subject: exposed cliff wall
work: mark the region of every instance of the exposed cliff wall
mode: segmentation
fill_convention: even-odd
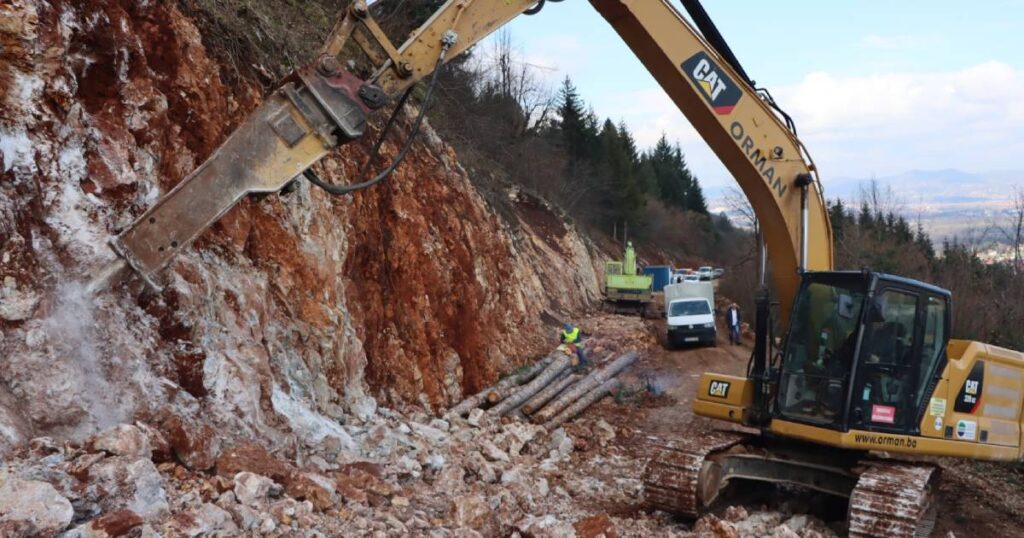
[[[374,411],[374,397],[396,405],[406,401],[436,407],[461,397],[547,347],[551,335],[542,314],[575,312],[598,296],[598,280],[587,247],[577,233],[530,196],[509,192],[511,215],[501,219],[474,189],[451,148],[428,129],[388,184],[345,198],[332,198],[304,183],[295,193],[245,200],[165,270],[166,288],[157,294],[131,284],[89,300],[81,290],[93,270],[114,258],[105,243],[201,162],[262,98],[258,84],[231,76],[205,47],[193,22],[169,3],[126,0],[69,1],[16,0],[0,5],[0,368],[0,448],[43,434],[76,437],[134,416],[166,416],[166,412],[211,422],[227,435],[252,436],[283,444],[292,434],[314,443],[331,436],[343,445],[351,441],[343,423]],[[323,175],[335,181],[354,176],[368,149],[364,144],[347,146],[324,161]],[[402,141],[400,135],[383,146],[384,162]]]

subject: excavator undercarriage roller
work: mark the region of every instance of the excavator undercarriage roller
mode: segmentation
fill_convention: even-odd
[[[930,535],[935,525],[934,489],[939,473],[933,465],[865,459],[851,452],[812,450],[784,443],[777,446],[766,447],[759,436],[734,432],[718,431],[689,439],[669,441],[649,437],[653,455],[642,475],[645,508],[664,511],[691,519],[697,518],[707,512],[731,482],[740,479],[799,486],[849,500],[848,515],[850,537],[875,537],[924,538]]]

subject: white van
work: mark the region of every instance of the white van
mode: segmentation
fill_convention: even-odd
[[[717,333],[713,308],[713,287],[710,282],[697,282],[686,282],[666,286],[664,290],[667,327],[667,340],[669,348],[684,344],[717,345]]]

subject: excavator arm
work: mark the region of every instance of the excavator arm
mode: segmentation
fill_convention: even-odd
[[[394,46],[374,19],[365,1],[353,1],[331,33],[316,61],[293,74],[198,168],[112,242],[115,250],[132,269],[154,286],[154,276],[172,257],[249,193],[279,191],[334,148],[363,136],[367,115],[520,14],[543,7],[534,0],[448,0],[400,46]],[[832,266],[831,228],[816,171],[800,141],[765,100],[727,60],[665,0],[590,0],[593,7],[612,25],[730,171],[750,201],[762,228],[784,321],[798,287],[800,270],[829,270]],[[339,57],[352,41],[372,63],[371,75],[363,81],[343,68]]]

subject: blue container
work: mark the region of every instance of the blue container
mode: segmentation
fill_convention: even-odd
[[[672,267],[667,265],[661,265],[657,266],[647,266],[643,268],[643,273],[652,277],[653,279],[653,291],[658,292],[663,291],[663,288],[670,283],[672,271]]]

